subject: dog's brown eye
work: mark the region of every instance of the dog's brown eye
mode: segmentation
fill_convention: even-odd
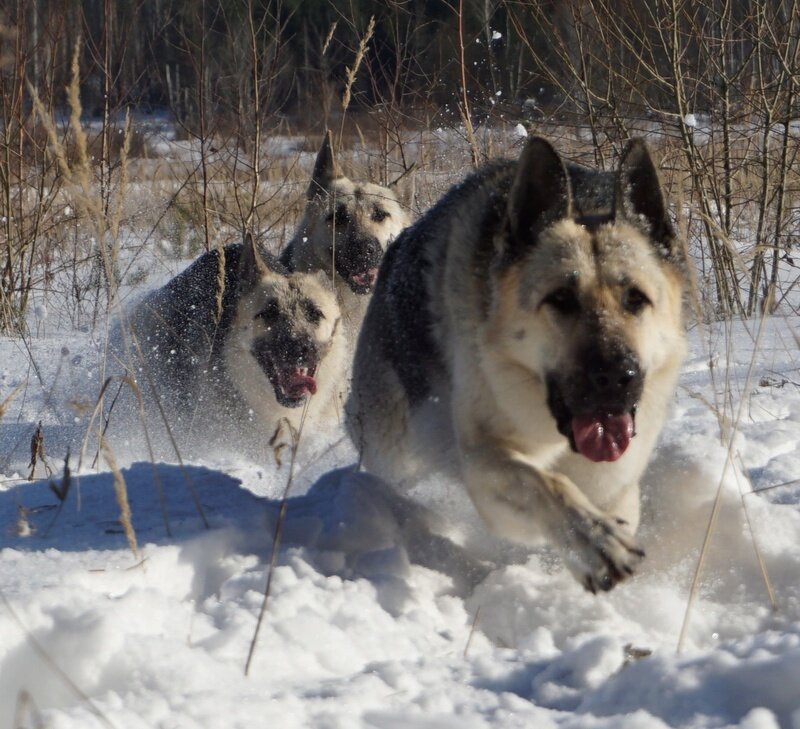
[[[635,287],[629,287],[623,294],[622,305],[625,310],[635,315],[640,313],[645,306],[651,304],[650,299],[639,289]]]
[[[275,321],[278,317],[280,313],[279,305],[275,299],[268,300],[263,310],[254,316],[255,319],[261,319],[264,323],[269,324]]]
[[[305,300],[301,302],[301,308],[306,319],[313,324],[318,324],[321,320],[325,318],[323,312],[309,300]]]
[[[573,289],[566,287],[562,287],[552,292],[541,302],[550,306],[560,313],[566,315],[578,313],[580,306],[576,293]]]
[[[373,222],[382,222],[386,219],[392,217],[388,211],[375,207],[373,211],[372,218]]]

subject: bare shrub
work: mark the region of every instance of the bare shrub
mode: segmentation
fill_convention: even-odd
[[[552,3],[535,0],[526,4],[504,3],[535,67],[551,91],[551,100],[541,112],[536,126],[573,125],[594,152],[596,165],[605,163],[607,146],[619,147],[628,136],[644,134],[660,148],[673,198],[684,202],[686,209],[677,211],[687,231],[690,247],[700,266],[702,303],[708,316],[751,315],[761,310],[775,310],[797,284],[798,273],[791,252],[797,244],[796,213],[800,192],[800,177],[797,173],[800,60],[800,10],[796,1],[741,3],[711,0],[689,3],[668,0],[611,2],[607,0],[568,0],[555,10]],[[544,29],[548,44],[528,41],[526,31],[533,24]]]

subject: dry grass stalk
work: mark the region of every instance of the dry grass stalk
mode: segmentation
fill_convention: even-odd
[[[137,400],[138,410],[144,434],[149,456],[149,461],[152,467],[153,481],[157,491],[161,513],[167,536],[171,535],[171,530],[162,483],[155,462],[155,457],[145,417],[143,399],[136,381],[128,375],[115,375],[107,378],[104,383],[97,398],[92,414],[83,439],[79,459],[78,470],[80,471],[88,444],[88,440],[95,421],[102,409],[105,394],[113,381],[120,381],[120,390],[112,402],[107,418],[100,435],[101,443],[105,438],[105,434],[110,424],[111,412],[123,386],[127,385],[133,392]],[[92,465],[92,468],[96,465],[99,448]]]
[[[57,161],[60,171],[72,193],[72,200],[75,206],[88,220],[95,234],[108,293],[108,302],[116,302],[119,281],[115,272],[118,252],[117,239],[122,211],[123,189],[128,179],[128,157],[130,149],[130,120],[126,120],[125,134],[120,159],[120,183],[116,192],[117,202],[110,216],[106,211],[109,207],[101,192],[96,190],[93,182],[87,135],[81,123],[82,107],[80,99],[80,67],[79,63],[80,39],[74,49],[71,68],[71,80],[66,92],[70,109],[70,131],[74,139],[76,163],[70,164],[65,144],[59,137],[54,121],[35,91],[32,85],[28,86],[34,109],[46,132],[51,150]]]
[[[711,540],[717,521],[722,503],[722,494],[727,474],[733,464],[735,436],[744,413],[745,406],[747,399],[746,395],[750,390],[755,367],[756,357],[763,333],[766,317],[762,317],[757,332],[751,358],[739,402],[738,408],[729,431],[726,435],[727,441],[727,450],[725,462],[720,476],[714,501],[704,536],[703,542],[691,585],[677,646],[677,653],[682,652],[688,632],[691,614],[698,595],[700,581],[707,556]],[[765,570],[762,570],[771,602],[775,599],[770,582]],[[754,541],[754,547],[759,566],[763,568],[763,562],[760,558],[760,553]],[[747,519],[749,525],[749,516],[746,511]]]
[[[123,383],[127,382],[131,387],[141,403],[141,396],[135,382],[130,378],[126,376],[119,377],[111,376],[104,381],[92,412],[83,440],[79,456],[78,468],[79,472],[82,468],[90,434],[95,420],[101,411],[105,393],[110,385],[115,379],[120,379]],[[105,435],[106,430],[108,426],[108,421],[105,427],[101,435]],[[151,460],[153,460],[153,453],[150,452]]]
[[[480,604],[476,610],[471,626],[467,641],[466,642],[463,653],[463,658],[467,658],[468,653],[473,637],[478,625],[482,606]]]
[[[71,472],[69,466],[69,459],[70,455],[68,450],[65,458],[61,484],[50,483],[50,489],[57,497],[62,505],[69,493],[72,481],[71,478]]]
[[[124,190],[127,186],[128,180],[128,159],[130,151],[131,137],[131,127],[130,112],[126,111],[125,122],[123,132],[123,142],[119,158],[120,176],[118,186],[120,191]],[[119,237],[119,227],[122,217],[124,197],[121,193],[116,196],[116,202],[115,209],[110,222],[111,237],[116,247],[118,243]],[[115,246],[114,255],[114,260],[117,260],[117,250]]]
[[[0,421],[4,417],[6,413],[8,408],[16,397],[24,387],[24,383],[20,383],[0,404]]]
[[[216,326],[220,322],[223,310],[223,302],[225,290],[225,275],[226,255],[222,241],[219,241],[216,248],[218,256],[217,261],[216,292],[215,290],[215,313],[214,320]]]
[[[119,247],[119,230],[123,204],[123,192],[128,180],[128,157],[130,149],[130,116],[126,116],[122,148],[120,155],[120,175],[116,202],[110,214],[110,187],[103,183],[99,192],[94,187],[89,160],[87,136],[81,124],[80,78],[79,58],[80,42],[77,42],[73,53],[70,83],[67,92],[70,109],[70,129],[74,137],[77,161],[74,165],[70,165],[64,144],[59,138],[52,118],[39,99],[33,88],[29,87],[35,110],[47,132],[50,145],[64,177],[72,191],[74,206],[85,215],[94,231],[107,293],[107,304],[118,304],[118,288],[120,280],[117,270]],[[98,296],[95,308],[95,317],[97,313]]]
[[[45,468],[48,478],[53,474],[46,460],[45,451],[45,445],[42,422],[40,420],[31,439],[30,450],[31,456],[29,465],[31,469],[27,480],[34,480],[36,464],[41,461]]]
[[[137,358],[143,365],[142,369],[149,389],[167,433],[171,445],[174,451],[188,491],[205,528],[210,528],[206,515],[190,477],[185,467],[182,456],[165,411],[156,384],[145,357],[144,358],[138,339],[131,334],[131,340],[135,348]],[[142,421],[144,426],[144,413],[142,408]]]
[[[458,27],[459,55],[461,82],[461,101],[459,105],[459,110],[464,126],[467,139],[470,149],[471,160],[473,167],[477,168],[479,163],[478,149],[471,118],[471,114],[466,81],[466,68],[465,51],[463,33],[463,0],[459,0],[457,13]]]
[[[321,55],[325,55],[338,25],[338,21],[334,21],[331,25],[322,45]]]
[[[352,68],[348,67],[345,68],[345,86],[342,98],[342,112],[346,112],[350,104],[352,87],[354,83],[360,66],[362,62],[367,49],[368,44],[374,34],[375,24],[375,17],[373,14],[370,18],[365,34],[360,40]]]
[[[119,520],[123,528],[129,546],[134,556],[138,558],[138,548],[136,536],[132,521],[132,517],[127,494],[127,489],[124,477],[117,463],[111,447],[105,438],[101,436],[101,449],[107,464],[112,473],[115,493],[120,510]]]
[[[765,587],[772,611],[777,612],[779,608],[777,598],[762,551],[760,547],[757,535],[753,525],[747,501],[744,497],[753,492],[752,488],[746,491],[742,487],[737,472],[736,477],[740,493],[742,506],[745,517],[747,528],[752,542],[754,553]],[[741,456],[739,456],[739,464],[741,473],[745,473],[745,467],[741,460]]]
[[[80,86],[79,82],[80,72],[80,63],[79,65],[81,43],[79,38],[74,48],[71,66],[71,80],[67,89],[70,112],[70,127],[75,138],[78,157],[78,170],[81,177],[80,181],[86,193],[90,190],[90,169],[88,157],[88,140],[81,123],[82,106],[80,99]]]
[[[309,400],[306,400],[298,429],[289,428],[293,439],[291,447],[291,457],[286,484],[281,499],[279,511],[275,524],[270,560],[262,602],[253,636],[250,645],[244,671],[245,676],[248,676],[254,655],[261,626],[267,611],[273,576],[276,568],[285,520],[288,507],[288,500],[294,477],[297,455],[309,407]]]
[[[70,454],[68,449],[65,457],[64,466],[61,484],[58,485],[51,481],[49,484],[49,488],[57,498],[59,502],[53,518],[44,533],[44,537],[48,536],[50,531],[56,522],[63,508],[71,488],[72,481],[69,463]]]

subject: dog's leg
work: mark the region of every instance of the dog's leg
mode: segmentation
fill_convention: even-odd
[[[491,530],[500,536],[530,543],[541,529],[563,551],[569,567],[588,591],[608,590],[632,574],[635,567],[645,554],[626,530],[624,521],[601,511],[565,476],[538,468],[527,461],[523,455],[499,443],[485,443],[471,447],[460,444],[462,468],[470,496],[478,511]]]

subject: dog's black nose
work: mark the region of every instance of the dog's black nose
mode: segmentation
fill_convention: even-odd
[[[314,344],[310,339],[303,338],[296,340],[290,348],[290,353],[289,358],[295,362],[299,367],[307,364],[315,359],[315,352],[316,348]]]
[[[317,360],[317,350],[316,345],[310,337],[291,332],[284,332],[282,336],[276,337],[273,343],[274,351],[278,356],[278,359],[286,366],[305,366]]]
[[[622,391],[631,386],[641,375],[638,361],[631,355],[612,359],[598,358],[590,364],[587,370],[587,376],[592,386],[598,393],[609,394]]]

